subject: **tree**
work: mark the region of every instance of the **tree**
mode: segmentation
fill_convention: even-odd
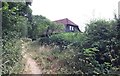
[[[21,66],[22,54],[21,56],[21,51],[20,47],[21,48],[19,40],[21,37],[25,37],[27,34],[27,27],[29,26],[28,22],[30,19],[28,13],[31,14],[31,11],[27,11],[31,9],[29,8],[28,4],[27,6],[25,2],[21,3],[22,2],[18,3],[6,2],[2,2],[2,44],[3,42],[2,47],[2,64],[3,62],[2,69],[2,73],[5,74],[18,73],[20,70]],[[17,65],[18,64],[20,65]]]
[[[37,15],[33,15],[35,16],[32,16],[32,26],[29,30],[29,35],[32,39],[36,39],[41,37],[42,36],[47,36],[54,33],[58,32],[62,32],[60,31],[63,30],[63,26],[52,22],[46,18],[42,16]]]

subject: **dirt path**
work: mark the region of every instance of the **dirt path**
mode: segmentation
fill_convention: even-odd
[[[26,63],[25,64],[25,68],[23,74],[42,74],[41,70],[40,69],[35,61],[36,60],[33,60],[29,54],[29,53],[26,52],[26,46],[25,48],[26,44],[22,44],[22,50],[23,48],[22,53],[23,57]]]

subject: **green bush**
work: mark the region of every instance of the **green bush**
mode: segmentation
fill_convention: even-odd
[[[89,74],[118,74],[120,73],[119,70],[120,70],[119,61],[120,56],[119,55],[119,50],[118,45],[119,47],[119,42],[116,35],[117,31],[115,30],[117,22],[115,21],[97,20],[95,21],[93,21],[89,24],[88,25],[85,32],[83,33],[61,33],[53,35],[47,38],[41,38],[39,42],[41,43],[42,42],[46,44],[47,45],[57,45],[62,49],[58,49],[63,51],[59,53],[59,54],[53,51],[54,54],[52,55],[58,56],[59,60],[63,60],[65,65],[64,68],[61,69],[60,72],[65,73],[72,73]],[[70,53],[69,51],[72,50],[73,48],[73,52]],[[68,48],[64,49],[62,48],[66,47]]]
[[[2,2],[2,74],[10,74],[14,73],[16,74],[21,73],[21,71],[23,67],[22,60],[21,49],[21,45],[20,38],[23,37],[27,37],[28,33],[28,27],[31,25],[29,24],[28,23],[30,19],[31,11],[31,10],[26,2],[16,2],[18,3],[12,2]],[[28,16],[29,14],[29,18]]]
[[[51,37],[46,37],[40,38],[39,42],[42,44],[52,45],[50,44],[52,44],[60,46],[61,48],[68,47],[66,46],[70,45],[78,47],[82,46],[82,44],[85,38],[83,37],[85,37],[84,34],[80,33],[58,33],[60,34],[56,34],[49,36]]]
[[[3,65],[2,68],[2,73],[5,74],[10,74],[15,73],[16,74],[21,72],[23,68],[23,65],[21,59],[22,61],[21,48],[21,42],[17,40],[13,39],[15,40],[11,40],[3,42],[4,46],[3,45],[3,50],[2,54],[3,52],[2,57],[3,57],[2,60]]]

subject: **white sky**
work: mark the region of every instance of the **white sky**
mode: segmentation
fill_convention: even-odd
[[[80,30],[83,31],[84,31],[85,24],[89,22],[92,19],[96,18],[113,19],[114,17],[114,13],[116,13],[117,15],[118,3],[119,0],[33,0],[32,6],[31,7],[33,11],[33,15],[42,15],[51,20],[52,21],[65,18],[69,18],[72,21],[78,25],[79,25]]]

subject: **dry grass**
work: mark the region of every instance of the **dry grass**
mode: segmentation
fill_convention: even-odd
[[[29,53],[33,59],[37,62],[37,64],[41,69],[43,74],[59,74],[64,73],[62,74],[70,73],[66,70],[67,68],[67,64],[68,66],[67,60],[71,60],[74,56],[75,55],[74,53],[75,49],[68,48],[64,50],[61,51],[59,47],[54,45],[55,46],[43,45],[41,46],[38,41],[33,41],[35,42],[31,42],[27,45],[26,49],[27,47],[27,53]]]
[[[36,42],[33,42],[31,43],[27,46],[27,52],[29,52],[31,56],[35,61],[36,59],[36,61],[39,66],[39,68],[40,66],[43,71],[43,73],[48,74],[57,74],[58,72],[61,68],[62,67],[64,66],[64,62],[61,61],[63,60],[58,60],[60,59],[56,56],[59,54],[59,51],[57,55],[55,51],[58,51],[59,49],[59,47],[57,46],[43,46],[45,45],[41,46]]]

